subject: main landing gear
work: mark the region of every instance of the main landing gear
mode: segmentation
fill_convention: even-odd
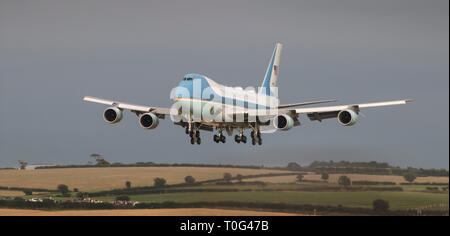
[[[261,134],[258,129],[258,131],[252,131],[251,133],[252,145],[257,145],[255,144],[262,145],[262,141]],[[234,140],[237,143],[247,143],[247,138],[244,134],[244,130],[241,128],[238,135],[235,135]],[[214,142],[219,143],[221,142],[224,143],[226,142],[225,136],[223,134],[221,129],[219,129],[218,132],[218,134],[214,135],[213,138]]]
[[[213,141],[217,143],[221,142],[224,143],[226,142],[226,138],[223,134],[221,129],[219,129],[219,133],[218,135],[214,135],[213,140],[215,140]]]
[[[190,138],[190,143],[193,145],[197,143],[199,146],[201,143],[200,132],[197,130],[192,129],[192,126],[191,129],[188,127],[186,127],[185,133],[190,135],[191,140]]]
[[[247,137],[243,134],[243,130],[244,129],[240,128],[239,133],[240,134],[235,136],[235,142],[237,143],[241,143],[239,142],[246,143],[247,141]]]

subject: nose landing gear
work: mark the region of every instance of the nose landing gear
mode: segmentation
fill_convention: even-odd
[[[252,141],[252,145],[256,145],[257,142],[259,144],[257,145],[262,145],[262,141],[261,134],[258,130],[257,132],[254,131],[251,132]]]

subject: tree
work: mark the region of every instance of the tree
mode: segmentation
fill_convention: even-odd
[[[69,191],[69,189],[67,185],[61,184],[57,186],[58,191],[63,195],[66,195]]]
[[[340,176],[338,180],[338,184],[343,186],[346,187],[350,186],[351,184],[351,182],[350,178],[349,178],[346,176]]]
[[[20,166],[20,170],[25,170],[27,165],[28,165],[28,163],[22,160],[20,160],[18,161]]]
[[[408,173],[403,176],[405,180],[411,183],[416,179],[416,176],[415,175],[411,173]]]
[[[110,163],[103,158],[100,154],[94,154],[96,153],[92,154],[91,153],[90,157],[96,159],[94,160],[98,163],[95,165],[110,165]]]
[[[300,170],[301,168],[301,167],[298,163],[292,162],[288,164],[287,167],[288,170]]]
[[[75,192],[79,192],[79,189],[78,188],[74,188],[73,191]]]
[[[130,200],[129,196],[123,195],[122,196],[118,196],[116,197],[116,201],[130,201]]]
[[[185,182],[188,184],[194,184],[196,180],[195,179],[194,177],[190,176],[186,176],[185,178]]]
[[[321,175],[321,179],[324,180],[328,180],[329,178],[329,174],[327,173],[322,173]]]
[[[237,174],[236,179],[240,182],[242,182],[243,178],[243,175],[239,174]]]
[[[126,189],[130,189],[131,187],[131,182],[130,181],[126,181],[125,185],[126,187]]]
[[[304,178],[304,175],[302,174],[298,174],[300,175],[296,175],[298,176],[296,177],[298,182],[302,182]]]
[[[26,196],[32,195],[32,191],[28,190],[25,190],[23,191],[25,195],[28,195]]]
[[[227,182],[231,182],[232,178],[232,175],[229,173],[224,173],[224,180]]]
[[[157,187],[164,187],[166,184],[166,180],[163,178],[155,178],[154,181],[154,186]]]
[[[388,201],[386,201],[382,199],[377,199],[373,201],[373,210],[376,211],[383,212],[388,211],[390,206]]]
[[[87,197],[88,193],[87,193],[80,192],[76,193],[76,198],[81,199],[83,199],[86,195]]]

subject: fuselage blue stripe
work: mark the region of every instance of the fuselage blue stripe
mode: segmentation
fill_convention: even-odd
[[[254,109],[269,109],[272,107],[263,104],[254,103],[239,99],[221,96],[215,92],[211,87],[206,79],[202,75],[194,74],[187,74],[184,78],[193,78],[193,80],[184,80],[180,82],[173,96],[174,101],[178,98],[190,99],[194,99],[207,102],[213,102],[247,108]],[[199,89],[200,94],[196,93],[198,92],[193,89],[194,85],[194,81],[195,80],[200,80],[200,84],[201,88]],[[208,95],[203,94],[204,89],[209,89],[210,93],[208,93],[209,97],[205,97]]]

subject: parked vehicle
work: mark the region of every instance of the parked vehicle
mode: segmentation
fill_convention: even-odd
[[[43,202],[43,200],[38,198],[31,198],[33,199],[29,199],[28,201],[33,202]]]

